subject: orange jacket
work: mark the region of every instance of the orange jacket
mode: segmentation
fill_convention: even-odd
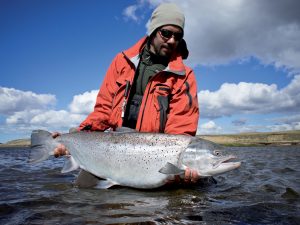
[[[182,57],[178,54],[174,54],[169,64],[165,70],[153,76],[150,80],[145,90],[138,117],[136,127],[136,131],[149,132],[162,132],[172,134],[181,134],[196,135],[199,113],[195,75],[191,69],[183,64]],[[139,62],[139,54],[147,41],[146,36],[129,49],[117,55],[112,62],[108,70],[98,94],[93,112],[80,124],[79,129],[83,129],[88,126],[91,131],[103,131],[109,128],[115,129],[122,126],[122,117],[124,110],[124,106],[127,100],[124,95],[126,87],[128,81],[132,84],[137,66]]]

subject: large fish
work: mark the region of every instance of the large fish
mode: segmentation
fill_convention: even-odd
[[[197,170],[201,177],[211,176],[223,173],[237,168],[242,164],[239,162],[228,162],[235,156],[223,156],[215,151],[219,146],[209,141],[184,135],[175,135],[152,133],[126,132],[79,132],[63,134],[54,139],[49,132],[41,130],[34,130],[31,135],[31,145],[30,162],[39,162],[46,159],[53,154],[53,150],[61,143],[65,145],[71,154],[67,159],[61,172],[69,172],[81,168],[85,173],[78,176],[83,177],[89,173],[102,179],[97,179],[99,188],[108,188],[114,185],[119,185],[137,188],[147,189],[160,187],[167,183],[174,175],[182,175],[187,167]]]

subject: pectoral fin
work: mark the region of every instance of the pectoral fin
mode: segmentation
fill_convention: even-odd
[[[63,173],[65,173],[70,172],[79,168],[79,164],[77,163],[73,157],[68,155],[67,157],[66,155],[66,159],[63,167],[61,171]]]
[[[93,187],[97,189],[107,189],[115,185],[117,185],[119,184],[109,179],[105,180],[94,175],[84,170],[81,170],[74,184],[76,186],[80,188],[91,188]]]
[[[113,132],[122,133],[137,133],[137,130],[127,127],[117,127],[115,131]]]
[[[165,166],[160,169],[159,172],[164,174],[171,175],[181,175],[185,173],[185,170],[179,168],[175,165],[171,163],[167,162]]]
[[[99,180],[97,185],[96,188],[103,189],[107,189],[115,185],[117,185],[119,184],[111,180],[107,179],[108,180]]]
[[[99,178],[88,172],[84,170],[80,170],[80,171],[75,182],[74,181],[74,185],[80,188],[88,188],[93,187],[97,185],[99,181]]]

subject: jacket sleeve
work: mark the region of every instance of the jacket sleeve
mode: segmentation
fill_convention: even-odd
[[[113,97],[117,87],[116,80],[118,76],[118,55],[112,62],[108,69],[103,82],[98,93],[95,104],[94,109],[80,125],[78,130],[85,130],[85,129],[93,131],[103,131],[109,128],[109,120],[112,110]]]
[[[174,94],[170,100],[169,107],[169,112],[167,120],[165,129],[165,133],[176,134],[185,134],[195,136],[197,131],[199,115],[199,110],[197,94],[197,85],[194,73],[191,69],[188,73],[187,78],[180,89]]]

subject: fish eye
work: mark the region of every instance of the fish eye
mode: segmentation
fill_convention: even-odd
[[[214,150],[213,153],[215,156],[221,156],[221,151],[217,150]]]

